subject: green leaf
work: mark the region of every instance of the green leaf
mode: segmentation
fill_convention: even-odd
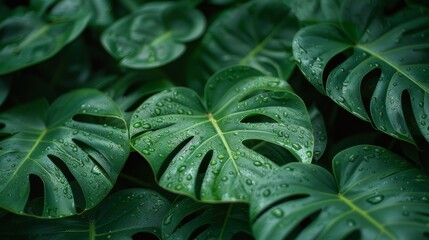
[[[250,215],[254,236],[258,239],[422,239],[427,238],[429,215],[429,177],[422,171],[413,167],[402,158],[380,147],[365,145],[360,145],[345,150],[336,155],[333,160],[333,176],[320,166],[295,163],[288,164],[276,173],[266,178],[264,183],[255,191],[251,202]]]
[[[326,148],[327,142],[327,134],[324,120],[322,115],[318,109],[315,105],[312,105],[309,109],[309,113],[311,120],[313,129],[314,141],[314,158],[317,160],[322,156]]]
[[[111,84],[107,86],[102,88],[106,93],[116,101],[123,112],[127,123],[129,123],[132,115],[138,106],[143,100],[156,93],[161,91],[172,87],[173,85],[168,79],[167,77],[157,72],[147,72],[143,73],[139,72],[132,72],[120,77],[115,81]]]
[[[295,58],[298,62],[301,70],[311,83],[320,91],[328,95],[338,104],[362,119],[372,122],[376,128],[397,138],[414,143],[411,126],[408,122],[413,122],[418,125],[417,129],[429,142],[429,118],[427,118],[429,101],[428,95],[429,87],[428,81],[429,77],[429,16],[427,12],[415,10],[404,10],[388,18],[383,15],[383,6],[380,1],[375,1],[368,4],[365,2],[345,1],[342,10],[342,25],[338,26],[327,24],[314,25],[301,29],[294,38],[293,50]],[[371,119],[365,108],[364,101],[369,101]],[[327,75],[326,92],[324,85],[324,75]],[[329,73],[327,66],[332,64],[334,68]],[[410,108],[409,115],[405,111]],[[344,57],[343,63],[339,60]]]
[[[131,146],[149,161],[153,170],[158,177],[160,185],[168,190],[206,201],[247,201],[249,194],[262,176],[270,173],[279,164],[252,150],[245,146],[245,141],[256,140],[270,142],[290,151],[298,160],[309,163],[312,157],[313,143],[311,123],[305,106],[301,99],[293,93],[287,82],[278,78],[267,76],[253,68],[245,66],[235,66],[220,71],[210,78],[206,86],[204,100],[201,100],[197,93],[187,88],[176,87],[152,96],[137,109],[130,123]],[[204,174],[203,179],[197,179],[198,173]]]
[[[99,26],[105,26],[112,23],[113,22],[112,9],[111,2],[107,0],[88,0],[84,2],[92,12],[92,16],[90,24],[92,25]]]
[[[341,0],[283,0],[292,10],[299,20],[305,23],[310,24],[321,22],[332,21],[338,21],[340,10]]]
[[[82,240],[86,239],[90,240],[107,239],[134,239],[133,236],[142,233],[146,233],[160,237],[160,230],[163,217],[167,214],[170,203],[163,197],[159,194],[150,190],[140,189],[125,189],[110,195],[95,208],[78,216],[74,216],[66,218],[53,220],[49,219],[38,219],[21,216],[7,216],[3,218],[0,227],[0,235],[3,240],[12,239],[16,240],[21,239],[46,240],[51,239],[74,240],[78,239]]]
[[[0,79],[0,107],[3,104],[7,97],[9,93],[10,87],[10,82],[4,79]]]
[[[208,78],[217,71],[225,67],[238,64],[251,66],[269,75],[277,76],[287,80],[293,71],[295,67],[292,54],[292,39],[299,28],[299,23],[296,17],[285,4],[280,1],[274,0],[268,0],[264,1],[253,1],[242,5],[221,15],[211,25],[204,37],[199,50],[195,55],[188,71],[189,78],[188,85],[200,92]]]
[[[248,206],[244,204],[203,204],[188,198],[185,198],[172,204],[172,206],[163,221],[162,228],[162,239],[226,239],[243,239],[244,235],[248,240],[251,235],[251,231],[248,218]]]
[[[203,14],[197,10],[183,3],[163,2],[155,2],[146,4],[137,11],[119,20],[103,32],[101,40],[104,47],[112,56],[120,60],[120,65],[131,68],[137,68],[142,69],[158,67],[166,64],[178,58],[185,51],[186,47],[184,43],[194,40],[201,35],[205,27],[205,19]]]
[[[91,16],[91,12],[87,8],[83,7],[80,0],[64,0],[60,1],[45,1],[44,7],[38,6],[40,11],[29,11],[22,15],[11,16],[0,22],[0,63],[0,74],[9,73],[42,61],[49,58],[55,54],[80,34],[86,26]]]
[[[119,108],[113,100],[96,90],[86,89],[68,93],[60,97],[50,106],[44,101],[36,101],[26,105],[20,106],[0,114],[0,135],[3,139],[0,144],[0,206],[12,212],[21,214],[40,215],[44,217],[57,217],[75,214],[77,211],[90,209],[102,200],[112,188],[129,152],[129,148],[127,143],[128,135],[124,118]],[[30,193],[33,189],[29,180],[32,176],[43,181],[44,191],[44,199],[43,210],[35,210],[29,211],[25,209]]]

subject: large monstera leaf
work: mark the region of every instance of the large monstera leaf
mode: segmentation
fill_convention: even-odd
[[[68,93],[60,97],[50,106],[44,101],[37,101],[33,103],[15,108],[0,114],[0,135],[3,139],[0,143],[0,165],[2,170],[0,174],[0,206],[12,212],[23,214],[39,214],[45,217],[57,217],[75,214],[77,207],[79,211],[92,208],[104,198],[111,189],[129,153],[129,148],[127,143],[128,135],[125,122],[121,111],[114,101],[105,95],[95,90],[84,89]],[[43,209],[39,213],[34,209],[30,212],[25,210],[31,189],[30,179],[35,176],[43,182],[44,192],[44,200]]]
[[[251,235],[251,231],[248,216],[248,205],[235,203],[233,204],[205,204],[197,202],[189,198],[182,198],[171,205],[169,212],[165,216],[162,226],[162,239],[170,240],[187,239],[222,239],[226,240],[231,239],[249,239]]]
[[[404,159],[380,147],[365,145],[359,145],[342,151],[333,158],[333,176],[327,171],[319,166],[296,163],[290,163],[271,176],[265,179],[264,183],[255,191],[251,203],[250,216],[253,223],[253,231],[257,239],[410,239],[427,239],[429,230],[429,178],[427,174],[420,170],[413,167]]]
[[[6,240],[12,239],[17,240],[25,239],[40,240],[60,239],[65,240],[76,240],[127,239],[135,239],[141,235],[148,237],[161,236],[160,231],[163,218],[167,214],[170,203],[163,197],[159,194],[150,190],[140,189],[127,189],[110,195],[94,208],[78,216],[73,216],[60,219],[38,219],[25,216],[6,216],[1,219],[0,234],[1,239]]]
[[[287,82],[275,77],[265,76],[255,69],[245,66],[236,66],[219,71],[208,82],[205,89],[205,97],[202,101],[197,93],[189,89],[177,87],[153,96],[143,103],[136,111],[131,120],[130,126],[131,145],[150,162],[161,186],[171,191],[187,195],[205,201],[246,201],[254,186],[258,184],[261,177],[269,173],[281,163],[273,161],[246,146],[246,141],[259,140],[272,143],[287,149],[300,161],[308,163],[312,160],[313,139],[310,119],[304,104],[300,98],[293,93]]]
[[[429,141],[429,117],[427,119],[429,102],[428,94],[429,90],[429,15],[426,11],[405,9],[391,16],[384,16],[383,11],[388,1],[348,1],[343,1],[341,16],[341,27],[329,24],[320,24],[307,27],[300,30],[295,37],[293,45],[294,56],[304,74],[317,89],[331,97],[335,102],[357,116],[374,124],[376,128],[397,138],[412,142],[416,142],[411,133],[420,133]],[[367,100],[369,103],[370,113],[365,109]],[[324,87],[324,76],[328,77]]]
[[[59,51],[68,43],[75,39],[85,28],[91,17],[91,11],[82,4],[82,0],[62,0],[58,1],[46,0],[30,1],[31,10],[21,15],[11,16],[0,22],[0,74],[8,73],[34,64],[44,60],[52,56]]]
[[[185,43],[195,39],[201,35],[205,26],[205,19],[203,14],[197,10],[183,3],[165,2],[152,2],[144,5],[137,11],[119,20],[104,31],[101,40],[104,47],[112,56],[120,60],[120,65],[132,68],[144,69],[157,67],[168,63],[178,58],[186,49]]]
[[[267,74],[279,77],[287,80],[295,68],[292,52],[292,41],[293,37],[299,28],[299,21],[288,7],[282,2],[278,0],[266,0],[264,1],[254,1],[244,4],[221,15],[215,20],[203,38],[200,49],[196,52],[193,61],[188,70],[190,78],[188,80],[190,86],[202,92],[205,83],[210,76],[218,70],[226,67],[238,64],[251,66]]]

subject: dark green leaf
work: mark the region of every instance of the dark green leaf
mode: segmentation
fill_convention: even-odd
[[[103,199],[112,188],[129,152],[127,141],[128,137],[125,120],[119,108],[114,101],[96,90],[85,89],[72,92],[64,95],[59,98],[49,107],[45,101],[38,101],[9,110],[0,114],[0,135],[3,139],[0,144],[0,206],[10,211],[21,214],[34,214],[46,217],[56,217],[76,214],[76,207],[85,210],[93,207]],[[25,212],[25,208],[31,189],[29,180],[30,176],[36,176],[44,183],[44,201],[43,210],[39,211],[35,210]],[[74,178],[78,183],[74,186]],[[83,198],[83,203],[77,200]]]
[[[204,85],[208,78],[215,72],[225,67],[238,64],[251,66],[269,75],[273,75],[287,80],[295,67],[292,57],[292,39],[295,33],[298,31],[299,23],[295,16],[285,4],[277,0],[269,0],[267,1],[254,1],[241,5],[234,9],[223,14],[211,25],[203,39],[199,50],[194,57],[193,61],[188,70],[189,74],[188,84],[198,91],[202,91]]]
[[[373,122],[376,128],[397,138],[411,142],[415,140],[411,134],[416,131],[429,141],[429,118],[427,118],[429,101],[429,38],[429,15],[425,12],[414,10],[404,10],[388,18],[383,15],[383,6],[382,1],[367,2],[345,1],[342,10],[342,27],[328,24],[313,25],[300,30],[294,38],[294,55],[303,73],[318,90],[328,95],[338,104],[362,119]],[[371,115],[370,119],[364,102],[368,102]],[[331,72],[324,72],[331,63],[334,67]],[[326,92],[323,81],[323,75],[327,75]],[[413,122],[417,125],[416,130],[412,129]]]
[[[312,105],[309,109],[309,113],[311,120],[313,128],[314,142],[314,158],[317,160],[322,156],[326,148],[327,142],[327,134],[324,120],[322,115],[318,109],[315,105]]]
[[[66,218],[53,220],[45,219],[42,220],[23,216],[7,216],[3,218],[0,227],[0,237],[5,240],[9,239],[18,240],[22,239],[43,240],[59,239],[64,240],[96,240],[107,239],[118,240],[133,239],[132,236],[143,232],[156,236],[160,236],[160,230],[163,217],[167,214],[170,203],[163,197],[157,193],[150,190],[140,189],[127,189],[115,193],[109,196],[104,200],[95,208],[79,216],[74,216]]]
[[[300,161],[310,162],[312,157],[313,143],[311,123],[305,106],[301,99],[293,93],[288,83],[281,79],[264,75],[255,69],[245,66],[234,66],[218,72],[207,82],[204,101],[192,90],[185,88],[176,88],[156,94],[143,103],[136,111],[130,122],[131,145],[149,161],[162,186],[166,189],[206,201],[247,201],[249,194],[262,177],[276,168],[278,164],[245,146],[244,141],[255,140],[270,142],[288,150]],[[199,171],[205,176],[202,180],[196,180]]]
[[[242,239],[237,237],[245,235],[246,236],[251,236],[251,231],[248,219],[248,206],[244,204],[220,204],[212,205],[196,202],[189,198],[185,198],[172,204],[173,205],[164,219],[162,227],[162,233],[163,239],[202,239]]]
[[[318,166],[299,163],[292,163],[287,165],[273,175],[266,178],[264,183],[253,194],[250,211],[253,231],[257,239],[426,239],[429,228],[427,224],[429,220],[429,177],[424,172],[415,168],[398,156],[380,147],[365,145],[360,145],[345,150],[336,155],[333,161],[333,176],[324,169]]]
[[[201,35],[205,27],[205,18],[198,10],[194,9],[183,3],[163,2],[155,2],[146,4],[137,11],[117,21],[104,32],[102,36],[102,43],[106,50],[114,57],[120,60],[120,65],[132,68],[151,68],[164,65],[178,58],[185,50],[185,43],[195,39]]]
[[[92,15],[91,21],[90,24],[98,26],[105,26],[112,23],[113,22],[112,9],[110,1],[106,0],[88,0],[83,3],[87,4],[88,8],[91,9]]]
[[[338,21],[340,13],[341,0],[283,0],[289,6],[290,6],[293,12],[297,17],[301,21],[310,24],[319,22],[334,21]]]
[[[45,4],[38,7],[39,12],[29,11],[22,15],[11,16],[0,22],[0,74],[8,73],[34,64],[44,60],[52,56],[64,47],[68,43],[77,37],[83,30],[86,26],[91,16],[91,12],[86,8],[82,6],[81,0],[64,0],[60,1],[41,1]]]
[[[6,99],[9,93],[10,87],[10,82],[4,79],[0,79],[0,107]]]

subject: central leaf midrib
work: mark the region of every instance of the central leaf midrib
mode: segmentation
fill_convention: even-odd
[[[362,45],[357,44],[357,45],[354,47],[360,49],[368,53],[374,57],[379,59],[387,64],[403,75],[411,81],[418,86],[423,89],[426,89],[418,83],[415,79],[400,68],[400,66],[399,66],[394,63],[393,63],[384,57],[380,54],[376,52],[375,52],[368,48]]]
[[[238,176],[240,176],[241,175],[237,165],[235,162],[234,158],[233,160],[233,155],[230,147],[226,139],[225,139],[223,131],[222,131],[211,113],[210,114],[209,112],[208,117],[215,129],[217,134],[220,138],[227,151],[228,155],[228,160],[231,160],[233,164]]]
[[[385,234],[391,239],[397,239],[397,238],[384,228],[382,224],[380,224],[377,220],[373,218],[360,208],[341,194],[338,194],[339,199],[341,200],[353,210],[362,216],[370,222],[377,228],[381,231],[380,232]]]
[[[44,129],[40,134],[33,145],[30,149],[27,154],[24,158],[19,164],[14,171],[14,174],[5,182],[3,186],[4,186],[2,190],[7,187],[13,177],[14,176],[15,176],[18,171],[19,173],[20,168],[25,164],[39,144],[48,131],[48,129]]]
[[[251,59],[264,49],[265,45],[270,41],[279,30],[286,20],[286,18],[283,19],[283,20],[279,22],[269,34],[251,51],[238,63],[240,64],[247,65],[250,60]]]

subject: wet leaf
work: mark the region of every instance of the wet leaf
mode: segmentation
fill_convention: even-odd
[[[83,31],[90,19],[91,13],[87,8],[83,7],[81,0],[71,0],[51,1],[46,0],[42,1],[31,1],[31,8],[23,14],[19,15],[12,15],[0,22],[0,74],[9,73],[34,64],[49,58],[62,49],[65,45],[73,40]]]
[[[205,97],[203,101],[193,90],[178,87],[152,96],[137,109],[130,122],[131,146],[149,161],[153,170],[158,177],[161,186],[171,191],[187,195],[205,201],[247,201],[249,194],[262,177],[285,162],[277,163],[245,146],[243,142],[250,140],[259,140],[273,143],[291,152],[296,159],[307,163],[311,162],[313,152],[313,139],[310,119],[304,104],[300,98],[293,93],[288,83],[278,78],[267,76],[253,68],[245,66],[235,66],[220,71],[210,78],[205,89]],[[198,173],[203,173],[203,179],[197,179]]]
[[[416,139],[415,135],[423,136],[429,142],[428,96],[429,88],[428,80],[429,76],[429,16],[426,11],[411,9],[404,9],[390,16],[385,16],[384,11],[388,1],[362,1],[358,4],[354,1],[343,1],[342,11],[341,26],[326,23],[307,27],[300,30],[294,38],[293,51],[301,70],[310,82],[320,91],[328,95],[338,104],[360,118],[372,122],[376,128],[394,137],[414,143]],[[327,76],[326,86],[324,86],[324,76]],[[328,67],[333,69],[330,73]]]
[[[204,15],[197,10],[183,3],[165,2],[152,2],[144,5],[137,11],[120,19],[104,31],[101,40],[104,47],[113,57],[120,60],[120,64],[125,67],[143,69],[158,67],[166,64],[178,58],[186,49],[185,43],[193,40],[201,35],[205,27],[205,20]]]
[[[405,160],[381,147],[366,145],[359,145],[344,150],[336,155],[333,160],[333,175],[319,166],[299,163],[290,163],[283,167],[271,176],[267,176],[252,196],[250,214],[254,236],[258,239],[403,239],[422,239],[427,238],[429,214],[429,177],[422,171],[414,167]]]
[[[134,239],[133,236],[140,233],[145,233],[155,236],[160,236],[160,230],[163,218],[168,211],[170,204],[166,199],[159,194],[150,190],[140,189],[125,189],[110,195],[95,208],[78,216],[74,216],[55,220],[47,219],[39,219],[22,216],[14,216],[8,215],[3,218],[0,228],[0,237],[5,240],[9,239],[18,240],[22,239],[45,240],[52,239],[73,240],[80,239],[78,240],[125,239]]]
[[[59,98],[49,106],[47,102],[42,100],[16,107],[0,114],[0,134],[2,138],[0,145],[0,206],[10,211],[21,214],[40,215],[44,217],[56,217],[76,214],[78,208],[82,210],[90,209],[100,202],[112,188],[129,152],[128,142],[128,134],[125,121],[120,109],[113,100],[96,90],[85,89],[67,93]],[[33,176],[43,182],[44,188],[44,203],[41,209],[27,210],[26,205],[32,188],[29,179]]]
[[[244,204],[205,204],[193,201],[192,199],[184,198],[185,199],[180,199],[173,203],[169,211],[165,216],[162,226],[162,239],[243,239],[243,235],[249,238],[252,236],[250,226],[248,220],[248,206]]]

